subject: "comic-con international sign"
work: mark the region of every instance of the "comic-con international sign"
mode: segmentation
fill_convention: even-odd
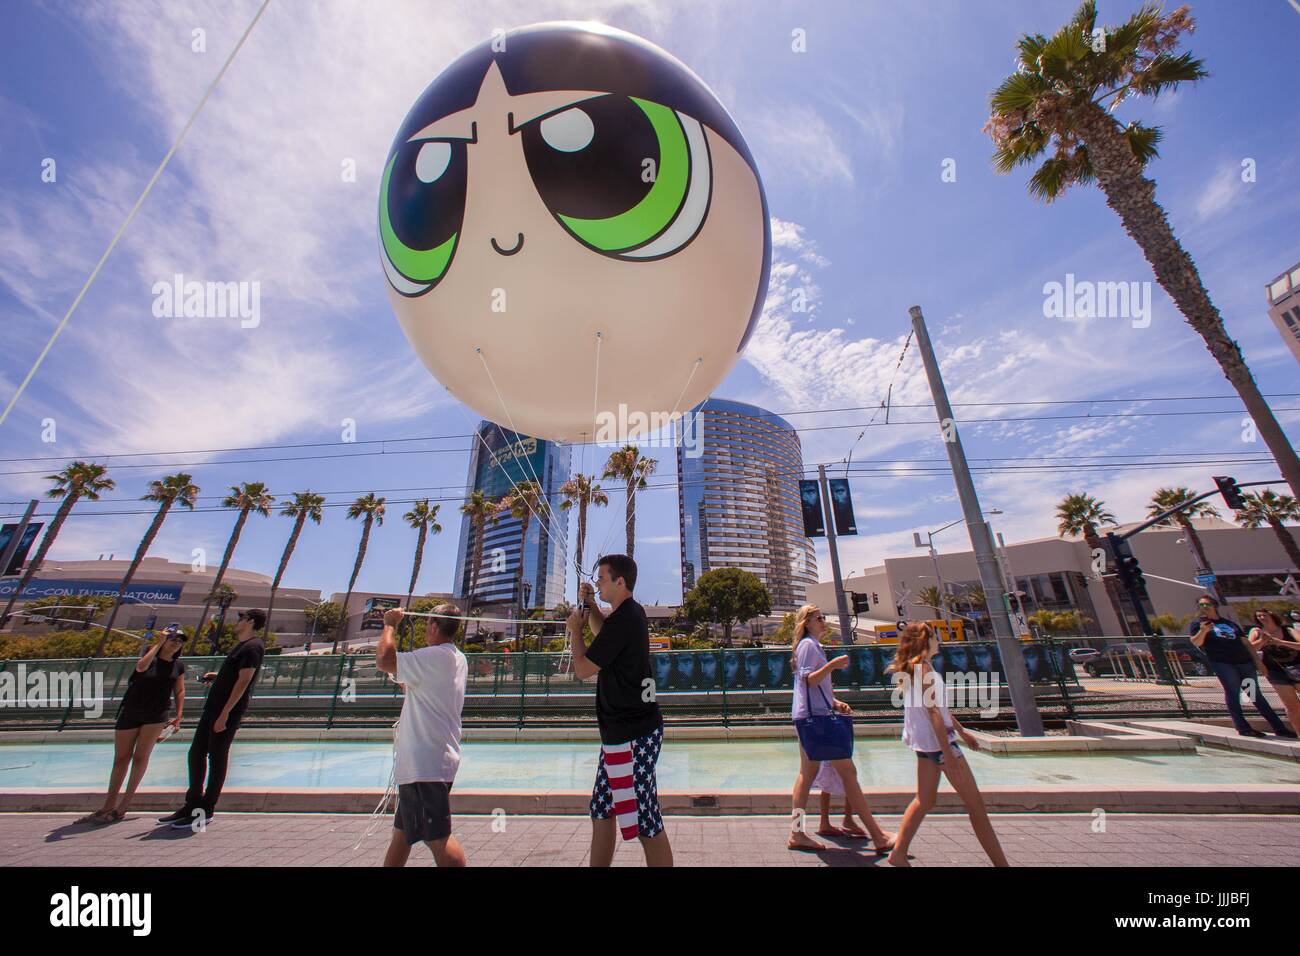
[[[22,591],[22,599],[28,601],[51,597],[116,597],[120,582],[33,578]],[[142,583],[131,583],[124,592],[124,603],[174,604],[178,602],[182,587],[178,584],[174,585]],[[20,578],[13,577],[0,579],[0,598],[6,599],[16,591]]]

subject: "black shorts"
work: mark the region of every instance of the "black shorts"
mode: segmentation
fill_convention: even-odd
[[[123,708],[118,714],[114,730],[132,730],[150,724],[161,724],[167,722],[167,712],[157,713],[144,713],[133,709]]]
[[[398,785],[398,796],[394,819],[394,828],[403,831],[408,845],[430,841],[447,839],[451,832],[451,820],[449,796],[452,784],[448,782],[417,782]]]
[[[1276,685],[1283,685],[1296,686],[1300,685],[1300,668],[1293,662],[1289,662],[1285,668],[1269,658],[1264,658],[1265,672],[1268,680]]]

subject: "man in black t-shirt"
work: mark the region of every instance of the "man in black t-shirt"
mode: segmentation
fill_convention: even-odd
[[[1251,727],[1244,715],[1240,698],[1244,686],[1256,708],[1277,735],[1288,737],[1293,736],[1263,696],[1254,657],[1245,640],[1243,630],[1233,621],[1220,617],[1217,600],[1209,595],[1204,595],[1197,600],[1197,616],[1188,624],[1191,642],[1205,654],[1224,691],[1226,705],[1235,728],[1243,736],[1260,737],[1265,736]]]
[[[230,748],[245,711],[265,653],[265,643],[257,635],[265,626],[266,614],[258,609],[250,609],[239,614],[234,630],[238,642],[223,662],[219,671],[204,674],[200,680],[211,685],[188,755],[189,785],[184,805],[174,813],[158,820],[179,829],[205,826],[213,817],[226,775]]]
[[[663,728],[651,666],[648,627],[644,610],[632,597],[637,573],[635,561],[626,555],[606,555],[598,561],[596,583],[601,598],[612,607],[608,616],[596,607],[591,584],[580,585],[580,604],[567,620],[575,674],[582,679],[597,676],[596,711],[602,746],[590,809],[593,826],[591,866],[608,866],[612,863],[618,831],[625,840],[639,838],[649,866],[672,866],[672,853],[658,801],[655,770],[662,742]],[[583,639],[583,625],[588,623],[595,637],[589,648]]]

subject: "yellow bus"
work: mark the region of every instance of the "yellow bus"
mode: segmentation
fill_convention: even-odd
[[[964,622],[960,620],[947,621],[943,620],[929,620],[924,622],[930,625],[941,642],[966,641]],[[875,643],[888,644],[896,644],[898,640],[898,629],[896,625],[882,624],[874,627]]]

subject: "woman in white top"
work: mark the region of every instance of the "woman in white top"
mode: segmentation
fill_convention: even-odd
[[[814,715],[827,713],[828,704],[836,713],[851,714],[852,710],[847,704],[833,698],[831,674],[850,665],[846,655],[828,661],[818,639],[827,631],[824,616],[815,605],[805,605],[797,612],[794,631],[792,720],[798,720]],[[797,850],[821,850],[826,848],[807,834],[805,825],[807,800],[820,763],[811,759],[799,745],[800,764],[792,797],[792,826],[787,848]],[[857,779],[856,768],[851,758],[828,761],[840,780],[848,803],[865,823],[878,854],[886,854],[894,848],[893,837],[882,829],[872,816]]]
[[[903,741],[917,753],[917,793],[906,810],[889,862],[895,866],[909,866],[907,850],[926,814],[934,805],[942,772],[963,801],[977,838],[995,866],[1009,866],[998,840],[972,772],[958,744],[958,738],[973,750],[978,750],[978,740],[950,714],[946,699],[946,689],[941,675],[933,668],[931,659],[939,650],[939,642],[929,624],[914,622],[906,625],[900,633],[895,659],[890,667],[903,694],[904,716]]]

